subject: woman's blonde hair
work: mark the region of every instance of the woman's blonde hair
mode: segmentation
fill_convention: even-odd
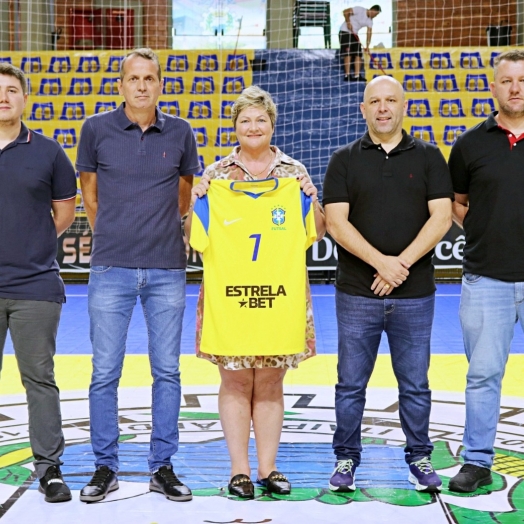
[[[233,126],[236,127],[236,123],[239,115],[243,110],[249,107],[262,107],[267,112],[273,127],[275,127],[277,112],[276,106],[270,94],[257,86],[250,86],[242,91],[242,93],[234,103],[231,109],[231,114]]]

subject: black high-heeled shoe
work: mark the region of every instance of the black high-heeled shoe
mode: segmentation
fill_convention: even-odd
[[[251,480],[247,475],[243,474],[237,474],[231,478],[229,483],[228,488],[229,493],[240,498],[249,499],[254,499],[254,486]]]

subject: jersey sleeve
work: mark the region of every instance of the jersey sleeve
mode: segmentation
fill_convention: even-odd
[[[64,151],[62,147],[58,146],[57,155],[55,158],[53,166],[52,185],[52,197],[53,201],[59,201],[68,200],[76,196],[77,192],[77,188],[75,171],[71,162]]]
[[[194,206],[191,227],[191,233],[189,243],[193,249],[199,252],[204,253],[209,244],[209,239],[208,235],[210,218],[209,207],[209,200],[207,195],[197,199]]]
[[[306,193],[301,192],[302,210],[305,230],[306,232],[306,242],[305,249],[309,248],[315,241],[317,236],[314,213],[314,208],[313,203],[311,197],[304,194]]]

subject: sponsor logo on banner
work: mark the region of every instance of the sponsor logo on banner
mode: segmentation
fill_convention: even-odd
[[[57,259],[62,271],[73,272],[88,272],[92,246],[92,235],[90,230],[77,231],[69,230],[58,239],[58,252]],[[433,258],[433,263],[437,268],[452,267],[461,267],[465,240],[464,231],[454,224],[450,230],[441,241],[437,244]],[[330,235],[326,234],[322,240],[313,244],[307,251],[306,258],[308,269],[313,271],[332,270],[336,268],[338,257],[336,244]],[[201,271],[203,266],[201,255],[192,249],[186,241],[186,249],[188,257],[188,271]],[[271,218],[274,230],[285,229],[285,210],[281,207],[273,209]]]

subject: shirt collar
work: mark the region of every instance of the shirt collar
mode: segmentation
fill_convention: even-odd
[[[118,124],[123,129],[128,129],[137,125],[137,124],[129,120],[129,119],[125,113],[125,102],[122,102],[116,110],[115,116]],[[155,123],[150,126],[150,128],[156,128],[159,132],[163,130],[165,124],[166,118],[163,112],[156,107],[155,109],[156,119]]]
[[[33,131],[29,130],[23,122],[21,122],[21,130],[17,138],[14,142],[17,144],[25,144],[30,143],[32,137]]]
[[[498,111],[493,111],[488,117],[485,122],[486,122],[486,127],[488,131],[491,131],[496,128],[499,128],[499,125],[495,118],[498,113]]]
[[[415,143],[415,139],[404,130],[402,130],[402,138],[399,144],[392,150],[389,152],[392,153],[393,152],[406,150],[414,147]],[[378,149],[381,144],[375,144],[372,140],[370,136],[367,130],[362,139],[362,147],[365,149]]]

